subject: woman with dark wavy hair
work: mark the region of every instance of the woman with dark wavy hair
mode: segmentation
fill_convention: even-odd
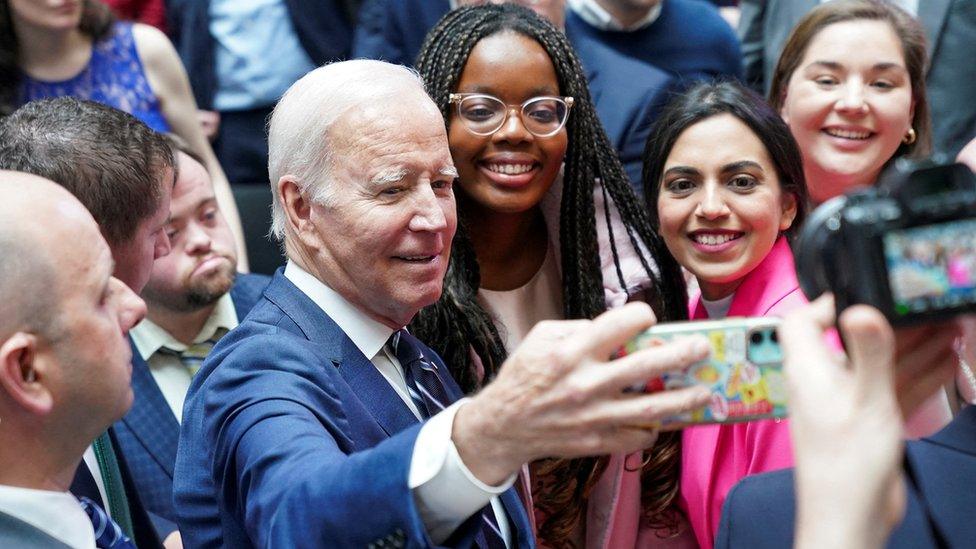
[[[596,116],[580,61],[562,33],[526,8],[506,4],[461,8],[447,14],[429,34],[416,64],[446,121],[451,152],[460,176],[456,185],[459,225],[441,300],[420,312],[409,328],[443,356],[464,391],[473,392],[494,376],[506,356],[536,322],[548,319],[591,318],[632,298],[649,301],[661,321],[685,318],[685,290],[681,273],[650,225]],[[663,433],[655,447],[641,454],[530,463],[531,491],[540,546],[554,547],[623,547],[637,544],[639,528],[680,531],[680,515],[674,505],[677,488],[677,437]]]
[[[117,21],[107,6],[96,0],[78,0],[56,4],[31,0],[0,0],[0,117],[9,114],[19,106],[32,100],[68,96],[100,102],[132,114],[157,131],[174,133],[182,138],[206,160],[206,166],[212,177],[220,205],[237,238],[241,267],[246,269],[247,264],[240,220],[227,180],[196,118],[197,110],[184,69],[168,38],[159,30],[144,24]]]
[[[667,105],[653,128],[645,150],[644,179],[646,200],[652,223],[677,261],[696,278],[698,288],[689,298],[689,315],[693,320],[720,319],[730,316],[781,316],[806,302],[796,276],[789,238],[798,231],[807,210],[808,197],[800,151],[786,124],[762,97],[734,82],[700,83]],[[767,420],[727,425],[703,425],[683,429],[680,487],[681,501],[701,548],[711,549],[725,495],[736,482],[745,476],[793,465],[787,421]],[[757,374],[745,369],[740,382],[749,385]],[[753,391],[766,391],[766,386],[757,384]]]

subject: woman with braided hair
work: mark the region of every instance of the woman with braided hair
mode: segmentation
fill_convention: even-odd
[[[685,291],[682,274],[651,227],[594,112],[583,69],[564,35],[545,20],[524,8],[509,4],[462,8],[448,13],[428,35],[416,64],[446,121],[451,152],[460,177],[455,185],[460,222],[441,299],[418,314],[409,328],[443,356],[462,388],[470,394],[492,378],[507,355],[538,320],[588,318],[634,298],[649,301],[661,321],[686,318]],[[550,547],[632,547],[654,541],[652,530],[666,538],[680,531],[683,519],[674,504],[677,487],[677,437],[662,433],[656,446],[642,454],[530,463],[531,493],[539,545]]]

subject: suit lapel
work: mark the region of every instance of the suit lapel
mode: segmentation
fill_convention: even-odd
[[[370,413],[388,435],[393,435],[416,424],[418,420],[386,379],[349,339],[345,338],[342,351],[343,359],[333,361],[340,373]]]
[[[122,420],[131,430],[146,450],[159,464],[172,479],[179,434],[179,425],[173,413],[153,378],[148,365],[140,356],[134,345],[132,345],[133,353],[132,385],[134,396],[133,406],[127,415]]]
[[[375,367],[359,350],[332,319],[283,275],[283,270],[279,270],[264,295],[290,317],[309,340],[322,346],[343,378],[384,431],[390,436],[417,423],[417,419],[382,375]]]
[[[918,18],[924,26],[929,45],[928,50],[928,60],[930,64],[934,53],[937,49],[941,35],[952,0],[925,0],[918,3]]]

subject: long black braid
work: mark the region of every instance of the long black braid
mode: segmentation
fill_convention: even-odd
[[[583,67],[563,33],[528,9],[509,4],[461,8],[446,14],[428,35],[415,64],[447,124],[451,118],[450,94],[454,92],[471,51],[481,39],[503,32],[514,32],[535,40],[546,50],[553,64],[561,93],[576,98],[567,126],[568,142],[565,163],[559,237],[561,250],[564,314],[566,319],[593,318],[606,310],[596,224],[608,220],[608,210],[596,214],[593,196],[596,181],[602,182],[606,208],[617,207],[631,245],[637,250],[646,247],[661,273],[657,274],[642,253],[638,255],[652,284],[647,299],[660,320],[687,319],[686,291],[680,268],[667,251],[660,237],[653,232],[641,204],[629,184],[621,164],[594,111]],[[480,278],[478,262],[467,233],[464,216],[466,196],[459,190],[457,199],[460,221],[440,301],[420,311],[409,328],[442,356],[465,393],[475,392],[494,377],[507,355],[491,316],[477,301]],[[552,516],[539,529],[539,537],[549,545],[562,545],[582,515],[588,493],[605,466],[606,459],[591,458],[571,460],[551,460],[550,472],[561,480],[549,493],[536,496]],[[670,524],[666,516],[676,491],[676,439],[663,435],[651,453],[648,465],[656,471],[665,465],[663,476],[652,483],[655,500],[648,518],[653,524]],[[613,234],[611,239],[618,277],[622,277]],[[470,352],[476,353],[484,367],[483,373],[476,370]],[[670,496],[659,502],[662,488]],[[666,464],[655,455],[665,455]]]

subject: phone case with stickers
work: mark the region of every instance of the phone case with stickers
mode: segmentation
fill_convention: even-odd
[[[711,344],[712,352],[710,358],[694,364],[681,372],[668,373],[649,381],[643,390],[649,392],[686,387],[696,384],[706,384],[712,392],[710,404],[704,408],[668,418],[662,422],[662,426],[674,428],[685,425],[740,422],[761,419],[786,417],[786,386],[782,371],[782,355],[776,335],[779,318],[730,318],[722,320],[681,322],[657,325],[635,337],[617,353],[621,356],[674,339],[698,334],[706,337]]]

